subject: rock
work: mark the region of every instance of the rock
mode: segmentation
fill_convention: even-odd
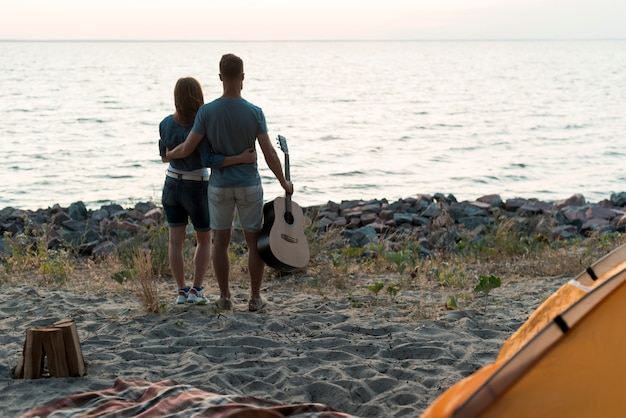
[[[60,236],[62,241],[66,243],[73,248],[78,248],[84,241],[82,236],[82,232],[80,232],[69,230],[62,230]]]
[[[454,203],[458,202],[457,201],[456,197],[451,194],[450,193],[447,197],[442,193],[435,193],[433,196],[433,200],[437,202],[441,202],[447,205]]]
[[[428,207],[422,212],[422,216],[428,217],[431,218],[441,215],[441,211],[435,202],[428,205]]]
[[[412,215],[403,213],[394,213],[393,217],[393,221],[398,225],[403,224],[412,224],[413,219]]]
[[[514,212],[516,211],[527,203],[528,202],[524,199],[515,198],[511,199],[507,199],[504,204],[504,208],[508,211],[510,212]]]
[[[380,213],[381,209],[381,204],[380,202],[377,202],[373,203],[368,203],[362,206],[361,206],[360,210],[364,213],[372,213],[376,214]]]
[[[339,217],[332,223],[336,226],[341,227],[345,227],[349,224],[348,223],[345,217]]]
[[[62,226],[72,231],[81,232],[85,231],[85,223],[72,219],[70,219],[63,222],[62,221]]]
[[[541,213],[541,209],[534,205],[529,203],[525,203],[515,211],[520,215],[518,216],[528,217],[535,216],[540,213]]]
[[[385,221],[393,219],[394,213],[392,210],[387,209],[383,209],[379,214],[381,220]]]
[[[132,233],[136,233],[140,231],[141,227],[131,222],[127,221],[119,222],[121,221],[114,221],[109,224],[107,228],[108,232],[119,231],[127,231]]]
[[[118,212],[122,212],[125,210],[124,209],[121,205],[117,204],[112,204],[108,205],[105,205],[101,206],[101,210],[106,210],[109,214],[110,217],[115,217]]]
[[[114,254],[117,249],[115,244],[109,241],[105,241],[96,245],[91,252],[92,256],[100,258],[104,258],[110,255]]]
[[[574,238],[578,236],[578,228],[572,225],[560,225],[552,229],[552,239],[565,240]]]
[[[151,202],[140,202],[135,205],[134,210],[135,210],[143,214],[147,214],[150,211],[156,208],[156,206]]]
[[[109,215],[108,211],[103,209],[98,209],[100,210],[97,210],[92,213],[91,220],[98,222],[109,217]]]
[[[503,206],[503,202],[499,194],[491,194],[491,195],[487,195],[477,198],[477,202],[485,203],[487,204],[491,207],[501,207]]]
[[[357,200],[352,200],[350,201],[342,201],[339,205],[339,211],[340,213],[347,209],[353,209],[358,206],[358,204],[361,202]]]
[[[622,192],[618,193],[615,193],[610,196],[610,200],[612,204],[618,207],[626,207],[626,192]]]
[[[52,223],[58,226],[62,226],[64,222],[71,221],[72,219],[68,214],[63,211],[62,211],[55,213],[52,218]]]
[[[163,214],[163,208],[155,208],[153,209],[148,210],[150,211],[145,212],[145,218],[148,219],[152,219],[156,221],[157,222],[162,222],[165,217]]]
[[[579,229],[579,232],[585,234],[589,232],[595,231],[601,228],[609,225],[609,221],[605,219],[599,218],[593,218],[584,222]]]
[[[0,224],[0,229],[4,232],[8,233],[10,236],[14,236],[22,232],[23,232],[23,230],[19,224],[15,222],[11,222],[9,223],[5,223],[1,225]]]
[[[456,221],[463,218],[484,216],[485,217],[490,215],[489,210],[488,212],[489,205],[485,203],[486,207],[481,207],[479,202],[478,204],[467,202],[460,202],[462,203],[451,204],[448,212],[452,218]]]
[[[370,226],[366,226],[350,231],[344,231],[343,235],[347,237],[349,241],[350,246],[354,248],[362,248],[367,247],[371,244],[377,244],[378,240],[376,230]]]
[[[93,249],[99,244],[98,240],[79,244],[76,247],[77,252],[82,255],[91,255],[93,251]]]
[[[142,221],[145,217],[145,213],[135,209],[130,210],[125,213],[125,218],[127,219],[131,219],[134,221]]]
[[[418,216],[414,215],[413,217],[412,215],[412,222],[411,220],[412,225],[417,226],[430,226],[432,223],[430,219],[426,217],[422,216]]]
[[[454,196],[438,193],[433,196],[422,194],[390,202],[385,199],[375,200],[348,200],[337,203],[330,201],[322,205],[303,208],[305,215],[313,221],[312,230],[322,233],[332,228],[340,228],[342,238],[331,244],[337,248],[347,245],[365,248],[383,243],[387,248],[401,250],[408,245],[419,245],[424,256],[436,251],[455,251],[455,245],[464,235],[473,242],[479,242],[482,236],[491,232],[495,223],[510,222],[529,236],[539,234],[553,240],[584,239],[589,235],[615,232],[626,232],[626,191],[596,203],[588,203],[582,194],[575,194],[567,199],[555,202],[516,198],[504,201],[496,194],[483,196],[473,201],[458,202]],[[134,208],[125,208],[116,204],[104,205],[93,211],[87,210],[82,202],[74,202],[68,209],[56,204],[52,208],[30,211],[7,207],[0,210],[0,257],[6,257],[12,243],[27,245],[41,235],[46,234],[49,248],[72,248],[78,253],[92,257],[105,257],[116,252],[121,243],[165,223],[163,209],[149,202],[136,204]],[[233,239],[243,239],[234,230]]]
[[[366,225],[374,223],[378,218],[377,214],[375,213],[363,213],[363,214],[360,218],[361,223],[362,225]]]
[[[610,209],[599,206],[591,206],[585,211],[585,215],[589,218],[598,218],[605,219],[609,220],[617,216],[616,212]]]
[[[483,216],[472,216],[468,217],[460,218],[457,222],[464,225],[467,230],[473,230],[481,226],[493,224],[493,219]]]
[[[9,219],[9,217],[16,209],[12,207],[6,207],[0,210],[0,221],[4,222],[4,221]]]
[[[579,206],[577,207],[583,206],[587,203],[583,195],[579,194],[575,194],[567,199],[555,202],[555,206],[559,208],[565,207],[568,206]]]
[[[73,203],[69,206],[68,210],[68,214],[71,219],[78,221],[83,221],[87,219],[87,210],[82,200],[77,202]]]
[[[332,225],[333,221],[329,218],[322,218],[320,219],[316,220],[313,226],[315,229],[324,231],[328,230],[328,227]]]
[[[319,213],[318,212],[317,218],[320,219],[328,219],[332,221],[336,220],[339,216],[339,212],[329,211],[331,210],[326,210]]]
[[[357,228],[360,226],[361,226],[361,222],[360,217],[354,217],[350,219],[347,225],[348,228],[352,229]]]
[[[353,219],[358,218],[360,222],[360,218],[362,214],[362,212],[361,211],[350,209],[349,209],[342,211],[341,214],[344,218],[345,217],[348,222],[352,222]]]
[[[562,212],[568,222],[573,223],[576,221],[581,221],[581,225],[587,218],[586,209],[578,206],[571,207],[563,207]]]

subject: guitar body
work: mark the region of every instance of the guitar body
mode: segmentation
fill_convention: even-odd
[[[308,245],[304,232],[304,217],[302,209],[292,200],[291,195],[285,194],[285,198],[279,197],[270,202],[265,203],[263,207],[263,224],[257,245],[262,260],[271,267],[284,272],[290,272],[306,266],[310,257]],[[280,149],[285,153],[285,177],[289,182],[290,176],[289,155],[286,138],[279,134],[277,139]]]
[[[288,202],[284,197],[278,197],[272,201],[265,203],[263,209],[263,227],[257,244],[261,258],[269,266],[284,272],[290,272],[304,267],[308,264],[310,255],[308,244],[304,232],[304,219],[303,210],[293,201]],[[292,208],[288,210],[289,203]]]

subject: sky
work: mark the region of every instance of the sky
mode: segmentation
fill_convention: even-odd
[[[429,40],[514,39],[626,39],[626,1],[622,0],[320,0],[311,1],[291,0],[118,0],[1,0],[0,40],[324,40]]]

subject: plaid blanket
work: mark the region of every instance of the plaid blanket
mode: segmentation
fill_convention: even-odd
[[[156,383],[137,380],[124,381],[118,378],[112,387],[104,390],[77,394],[62,398],[26,413],[20,418],[86,418],[105,417],[109,418],[136,417],[148,418],[157,417],[204,417],[223,418],[240,416],[318,418],[356,418],[350,415],[338,412],[326,405],[313,403],[284,405],[249,396],[233,395],[220,395],[204,391],[192,386],[179,384],[173,380],[166,380]],[[250,415],[253,409],[257,414]],[[241,412],[241,416],[235,412]]]

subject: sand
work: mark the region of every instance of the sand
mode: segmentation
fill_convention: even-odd
[[[218,394],[243,394],[283,403],[317,402],[359,417],[416,417],[448,387],[494,360],[502,344],[528,317],[542,301],[570,278],[552,277],[506,282],[491,292],[486,308],[482,298],[463,302],[461,310],[445,310],[442,306],[446,295],[437,291],[401,291],[393,301],[386,295],[376,298],[366,292],[328,296],[276,289],[270,285],[264,290],[269,306],[259,313],[248,313],[245,288],[238,290],[234,312],[219,312],[212,306],[175,306],[173,295],[167,299],[167,312],[160,314],[146,314],[135,294],[111,293],[89,294],[63,290],[50,290],[19,286],[2,285],[0,300],[0,409],[2,416],[16,416],[64,396],[111,387],[117,378],[157,382],[168,378]],[[72,378],[12,379],[11,374],[21,355],[27,328],[49,324],[68,317],[75,319],[87,368],[87,376]],[[208,295],[215,301],[215,289]]]

